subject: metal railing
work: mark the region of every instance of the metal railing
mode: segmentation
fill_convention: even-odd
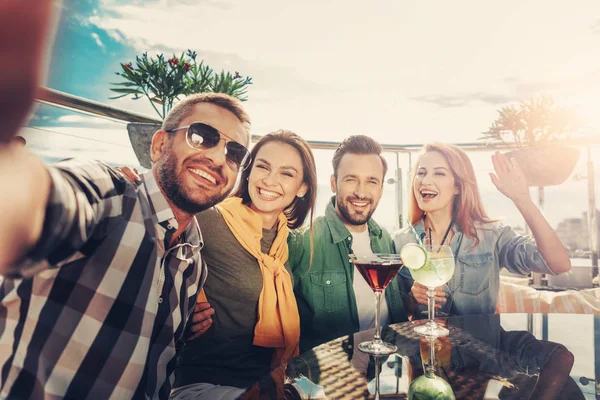
[[[41,103],[95,116],[98,116],[114,120],[128,122],[155,123],[160,124],[163,122],[158,118],[124,110],[101,103],[55,90],[45,87],[40,87],[36,94],[36,101]]]
[[[36,101],[53,106],[98,117],[129,123],[134,122],[162,124],[160,118],[124,110],[101,103],[48,88],[42,87],[37,92]],[[587,136],[571,139],[563,144],[575,146],[588,146],[587,178],[588,184],[588,214],[590,230],[590,245],[592,256],[592,272],[594,279],[598,279],[598,262],[597,233],[595,229],[597,223],[593,158],[591,158],[590,145],[600,145],[600,136],[594,137]],[[396,164],[395,179],[388,181],[396,185],[395,196],[396,211],[400,228],[403,224],[402,212],[403,208],[403,176],[400,164],[400,154],[407,154],[409,170],[412,166],[412,153],[420,151],[424,144],[381,144],[384,151],[394,153],[396,157]],[[513,148],[513,146],[499,144],[492,148],[481,142],[453,143],[466,151],[487,151]],[[307,140],[312,149],[327,150],[335,150],[340,142]],[[252,141],[255,142],[262,136],[258,135],[252,135]]]
[[[125,122],[129,122],[152,123],[161,124],[162,120],[156,117],[146,115],[117,108],[98,102],[55,90],[45,87],[38,89],[36,101],[41,103],[95,116]],[[396,153],[415,152],[420,151],[424,144],[381,144],[384,151]],[[490,151],[491,147],[482,142],[453,143],[466,151]],[[307,140],[313,149],[335,150],[340,142]],[[600,137],[584,137],[582,138],[575,138],[568,141],[569,145],[583,145],[600,144]],[[497,144],[492,149],[507,149],[512,147],[510,145]],[[252,135],[252,141],[256,141],[262,136],[258,135]]]

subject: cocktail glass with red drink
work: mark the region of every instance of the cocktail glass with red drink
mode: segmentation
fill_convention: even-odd
[[[354,254],[350,254],[350,260],[355,266],[374,292],[376,300],[376,332],[373,340],[371,341],[360,343],[358,347],[363,352],[374,355],[388,355],[397,352],[397,347],[381,340],[380,313],[380,304],[382,295],[389,282],[395,278],[403,265],[399,255],[395,254],[372,254],[368,255]]]

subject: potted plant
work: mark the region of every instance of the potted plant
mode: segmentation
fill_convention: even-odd
[[[167,60],[163,54],[159,54],[155,57],[149,57],[147,53],[137,56],[135,63],[120,63],[121,69],[117,74],[123,81],[111,84],[110,90],[118,94],[110,99],[116,99],[127,96],[132,96],[134,100],[147,99],[162,121],[166,116],[176,101],[185,96],[198,93],[215,92],[228,94],[246,102],[248,85],[252,84],[252,78],[240,75],[237,71],[233,74],[229,72],[222,71],[218,74],[202,60],[198,61],[196,51],[187,50],[178,57],[174,55]],[[160,128],[160,124],[129,123],[127,129],[132,146],[141,166],[151,168],[150,149],[152,135]]]
[[[566,139],[572,137],[577,127],[577,118],[572,110],[556,105],[553,99],[547,95],[522,103],[518,106],[511,105],[498,110],[498,117],[480,139],[488,141],[488,145],[503,144],[516,149],[505,154],[510,158],[515,158],[527,178],[528,185],[541,187],[561,184],[568,178],[575,166],[579,156],[579,150],[562,145]]]

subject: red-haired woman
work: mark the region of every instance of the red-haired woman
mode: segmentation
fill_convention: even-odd
[[[498,190],[513,201],[532,231],[535,241],[489,218],[482,205],[472,164],[466,153],[457,146],[439,143],[433,143],[425,146],[413,172],[409,194],[409,205],[408,216],[416,231],[422,238],[430,236],[434,243],[449,244],[453,251],[456,263],[455,275],[444,288],[436,288],[436,307],[449,314],[457,315],[480,314],[493,314],[496,310],[499,287],[499,273],[502,266],[515,273],[526,274],[533,272],[557,274],[569,271],[571,267],[570,260],[558,237],[531,199],[525,178],[514,159],[510,160],[498,152],[491,156],[495,172],[490,174],[492,181]],[[427,288],[413,281],[407,271],[403,271],[405,292],[419,304],[427,305]],[[407,242],[415,242],[415,236],[409,228],[395,233],[393,238],[398,252]]]

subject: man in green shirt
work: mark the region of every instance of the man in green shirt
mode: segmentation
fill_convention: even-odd
[[[301,331],[300,350],[306,351],[322,343],[344,335],[375,327],[375,304],[373,292],[366,281],[349,261],[349,254],[395,253],[390,235],[371,218],[381,197],[387,166],[386,160],[381,156],[382,148],[377,142],[367,136],[357,135],[344,140],[334,154],[332,165],[331,188],[335,194],[327,206],[325,215],[316,219],[313,224],[312,252],[310,230],[297,231],[289,236],[289,260],[294,276],[294,285],[301,321]],[[382,325],[408,320],[403,304],[396,276],[385,291],[385,301],[381,305],[381,315]]]

